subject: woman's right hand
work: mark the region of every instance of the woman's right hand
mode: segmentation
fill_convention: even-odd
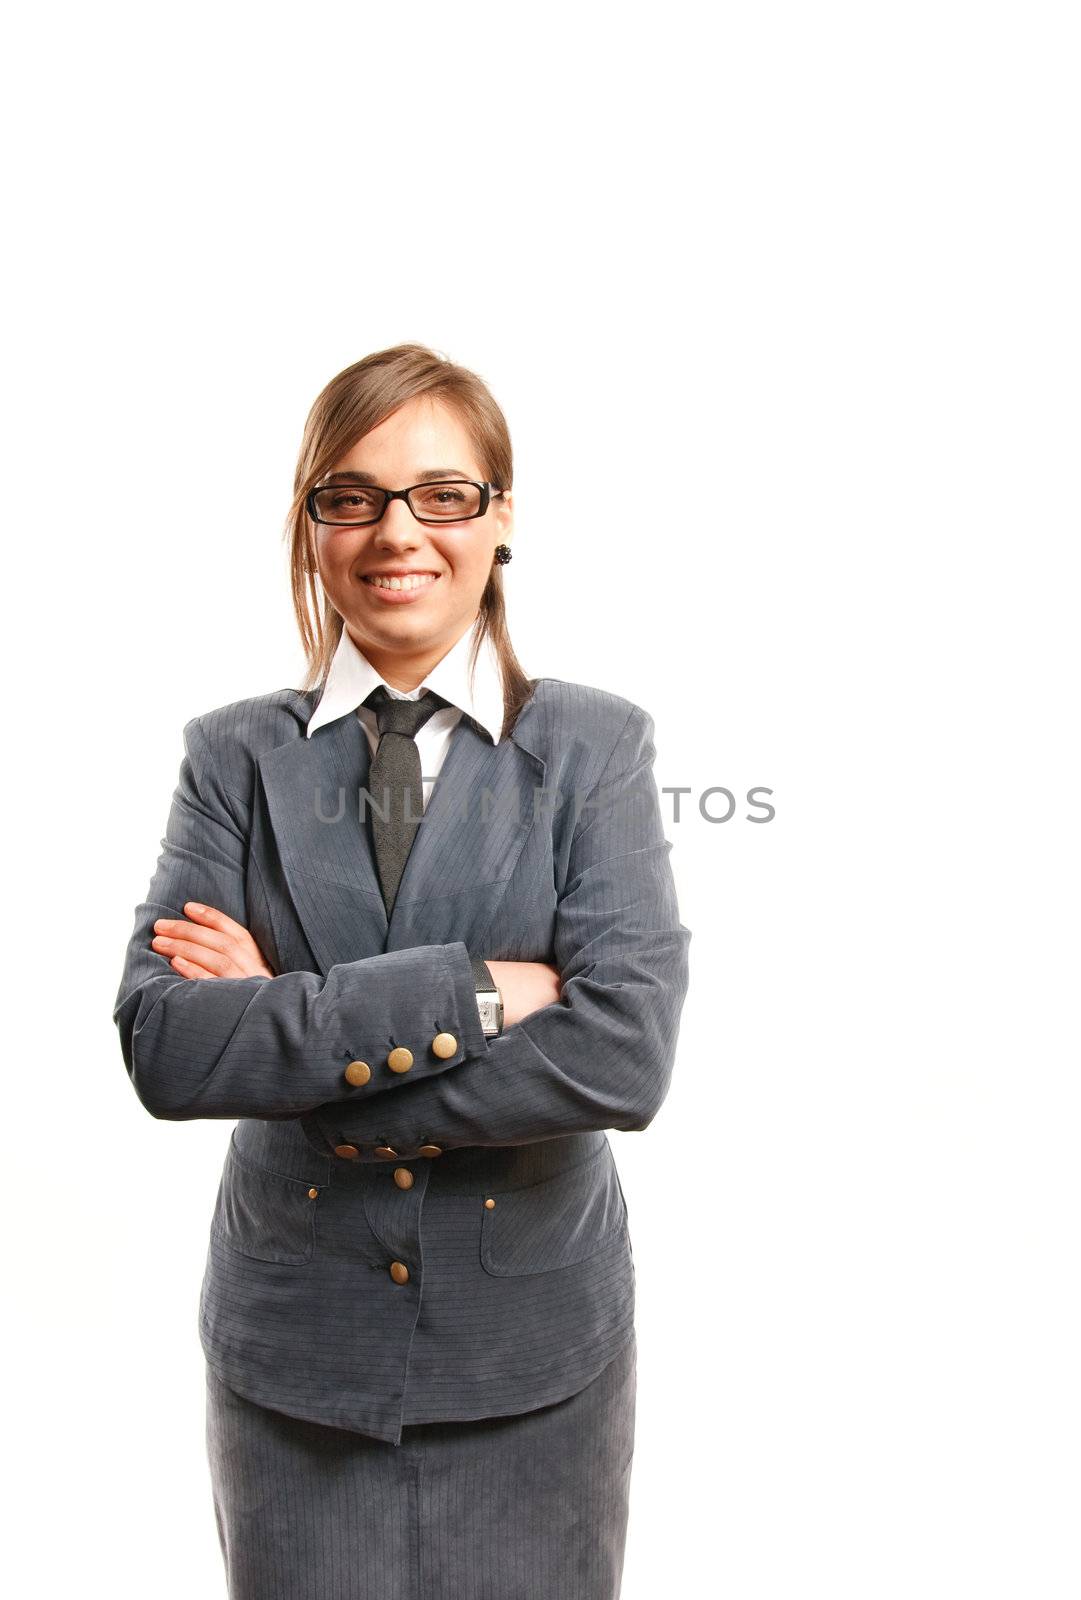
[[[183,907],[184,919],[159,919],[154,923],[155,935],[151,942],[155,952],[167,958],[181,977],[192,980],[274,976],[261,951],[248,930],[218,909],[189,901]]]
[[[557,1002],[561,997],[562,980],[556,967],[544,963],[519,961],[492,961],[485,961],[502,996],[504,1015],[504,1027],[509,1027],[536,1011]]]

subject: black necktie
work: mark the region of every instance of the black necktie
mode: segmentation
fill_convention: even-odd
[[[389,918],[416,831],[423,816],[423,791],[420,755],[415,739],[416,731],[439,709],[450,702],[427,690],[416,700],[393,699],[382,685],[369,694],[364,703],[376,710],[380,738],[371,762],[367,788],[372,800],[367,806],[371,839],[386,909]]]

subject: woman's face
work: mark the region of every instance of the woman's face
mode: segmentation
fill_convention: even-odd
[[[422,671],[445,655],[475,619],[499,542],[509,543],[513,527],[510,493],[503,498],[493,498],[484,517],[436,525],[420,523],[403,500],[391,500],[380,523],[350,527],[314,524],[316,563],[324,589],[358,646],[380,670],[394,656]],[[331,472],[371,474],[365,481],[387,489],[407,488],[431,476],[485,480],[464,424],[446,404],[430,396],[420,396],[407,402],[363,437],[335,465]],[[416,587],[381,589],[369,581],[373,574],[423,574]]]

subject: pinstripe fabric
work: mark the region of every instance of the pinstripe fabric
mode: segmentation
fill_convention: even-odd
[[[689,931],[680,923],[653,771],[652,719],[636,705],[599,689],[542,678],[510,733],[496,744],[464,720],[455,730],[388,919],[358,798],[371,756],[359,719],[347,715],[304,737],[317,692],[282,691],[221,708],[191,721],[159,865],[137,915],[114,1012],[132,1085],[154,1117],[235,1119],[213,1213],[198,1319],[203,1348],[216,1376],[253,1403],[395,1444],[405,1426],[527,1412],[565,1399],[591,1382],[632,1338],[635,1280],[627,1212],[606,1129],[644,1130],[667,1095],[686,983]],[[250,929],[276,977],[188,982],[149,946],[155,917],[180,917],[189,898],[218,907]],[[553,962],[563,976],[562,999],[485,1041],[475,1003],[470,956]],[[354,1058],[370,1063],[370,1082],[355,1087],[342,1074]],[[386,1056],[398,1044],[414,1055],[408,1073],[390,1072]],[[437,1032],[452,1032],[458,1048],[445,1060],[430,1049]]]
[[[635,1428],[636,1343],[633,1339],[592,1382],[567,1399],[520,1415],[405,1427],[399,1447],[356,1433],[302,1421],[254,1404],[224,1385],[208,1366],[206,1436],[215,1511],[231,1600],[591,1600],[617,1600],[621,1587]]]
[[[357,1428],[394,1442],[403,1423],[509,1413],[560,1399],[588,1382],[632,1336],[636,1280],[621,1185],[608,1140],[601,1132],[502,1151],[448,1152],[438,1160],[375,1166],[338,1163],[331,1183],[310,1203],[304,1183],[295,1203],[314,1218],[314,1236],[288,1233],[282,1221],[270,1242],[255,1237],[253,1217],[263,1196],[245,1171],[236,1184],[236,1157],[227,1158],[224,1195],[240,1188],[239,1217],[220,1199],[213,1218],[199,1324],[206,1354],[223,1379],[251,1399],[335,1426]],[[418,1270],[407,1284],[394,1282],[387,1265],[397,1259]],[[244,1252],[294,1256],[309,1251],[306,1261],[267,1262]],[[402,1170],[413,1175],[413,1187],[402,1191],[394,1180]]]

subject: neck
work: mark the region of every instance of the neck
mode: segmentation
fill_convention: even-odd
[[[454,648],[457,640],[424,649],[386,649],[358,638],[349,630],[352,640],[383,680],[392,687],[403,692],[410,692],[418,687],[439,662]]]

